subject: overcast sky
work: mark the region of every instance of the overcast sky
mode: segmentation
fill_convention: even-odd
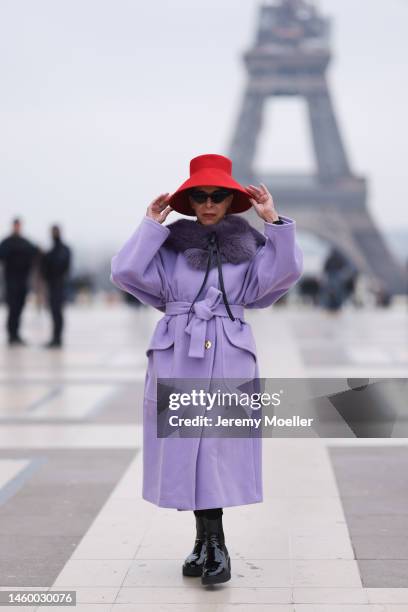
[[[67,240],[73,244],[116,249],[140,222],[148,203],[161,192],[173,192],[188,176],[189,159],[203,153],[227,153],[246,77],[241,54],[253,44],[259,0],[166,0],[141,2],[134,0],[2,0],[0,27],[0,71],[2,93],[0,99],[0,224],[2,236],[8,230],[11,217],[16,214],[23,216],[27,236],[47,245],[49,223],[61,222]],[[322,0],[318,3],[323,13],[333,18],[332,35],[333,58],[329,71],[329,81],[344,142],[354,172],[369,180],[369,209],[379,225],[389,228],[408,227],[406,172],[408,156],[406,109],[408,102],[406,75],[408,2],[404,0]],[[256,167],[282,171],[306,171],[314,168],[307,125],[303,122],[304,104],[297,99],[282,99],[266,107],[265,129],[258,143]],[[278,212],[286,213],[276,201]]]

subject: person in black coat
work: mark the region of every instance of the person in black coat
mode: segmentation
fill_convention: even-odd
[[[51,234],[53,242],[53,247],[42,256],[40,268],[41,274],[47,286],[48,302],[53,321],[53,332],[52,339],[44,346],[51,348],[62,346],[62,334],[64,325],[63,310],[63,306],[65,299],[66,279],[71,267],[71,251],[69,247],[62,242],[60,229],[58,225],[51,226]]]
[[[354,290],[356,280],[358,273],[355,266],[345,254],[341,250],[336,247],[332,247],[324,264],[323,273],[324,271],[324,279],[321,285],[321,304],[330,311],[338,311]]]
[[[19,334],[19,328],[21,315],[25,304],[29,286],[29,277],[35,261],[40,252],[39,248],[25,238],[21,236],[21,223],[20,219],[14,218],[12,228],[12,233],[0,243],[0,260],[3,264],[4,268],[5,294],[6,302],[8,309],[7,325],[8,341],[10,345],[17,344],[26,344]]]

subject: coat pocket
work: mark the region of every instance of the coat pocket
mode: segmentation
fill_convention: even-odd
[[[224,332],[229,344],[225,346],[224,357],[224,372],[229,375],[225,370],[226,367],[233,372],[235,372],[238,377],[247,375],[257,360],[257,351],[254,337],[250,325],[238,319],[232,321],[226,317],[222,317]]]
[[[174,333],[175,316],[166,315],[159,320],[157,324],[147,349],[145,353],[148,358],[148,372],[146,376],[145,389],[145,397],[149,400],[157,401],[157,378],[171,378],[174,365],[174,346],[175,342]]]
[[[174,345],[174,338],[173,327],[171,324],[171,320],[172,318],[169,314],[159,320],[154,331],[148,347],[145,352],[146,356],[149,357],[150,352],[154,350],[164,350],[169,348]]]

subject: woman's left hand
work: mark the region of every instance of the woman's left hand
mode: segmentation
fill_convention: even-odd
[[[255,209],[257,214],[266,222],[273,222],[279,220],[279,216],[276,212],[272,196],[264,184],[261,182],[259,188],[252,185],[247,185],[246,190],[253,196],[250,199],[251,203]]]

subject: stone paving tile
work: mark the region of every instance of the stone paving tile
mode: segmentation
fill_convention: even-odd
[[[363,586],[385,588],[408,587],[408,445],[399,445],[384,447],[359,447],[357,443],[353,448],[329,447],[354,552],[361,574]]]

